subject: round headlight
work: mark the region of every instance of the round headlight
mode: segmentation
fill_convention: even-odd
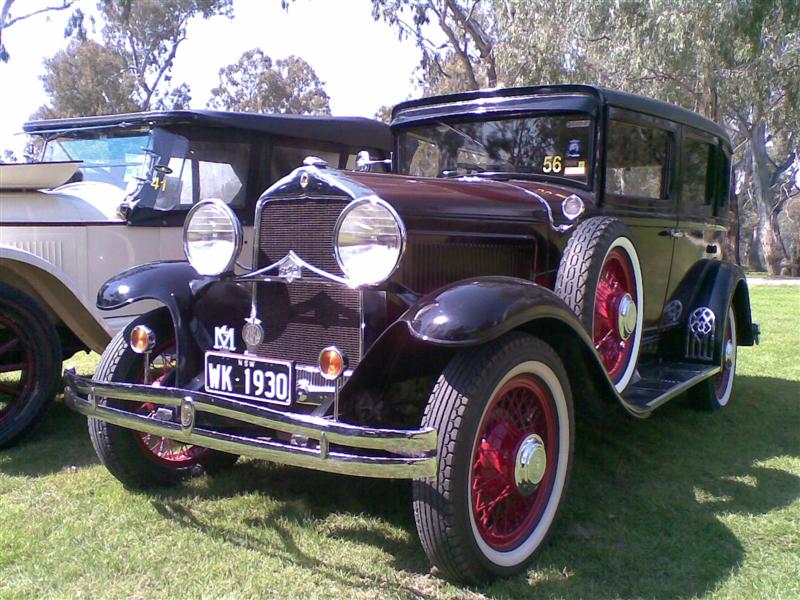
[[[230,208],[220,200],[213,199],[200,201],[188,213],[184,227],[184,248],[187,258],[196,271],[201,275],[216,276],[231,270],[240,251],[242,242],[242,229],[238,219]]]
[[[405,233],[403,223],[391,206],[376,198],[364,198],[353,202],[344,210],[337,223],[335,234],[335,249],[337,261],[344,272],[356,285],[366,285],[379,283],[389,278],[397,267],[404,247]]]

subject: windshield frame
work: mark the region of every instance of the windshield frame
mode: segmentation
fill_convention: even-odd
[[[590,147],[586,154],[588,165],[586,180],[584,181],[563,176],[541,173],[521,173],[505,171],[470,173],[448,177],[435,177],[431,179],[453,179],[474,178],[504,180],[512,179],[544,181],[557,184],[577,187],[590,191],[594,190],[596,171],[598,160],[600,117],[594,110],[583,110],[571,107],[560,109],[500,111],[489,111],[477,113],[441,114],[422,119],[414,119],[393,127],[395,147],[392,169],[394,173],[407,176],[422,177],[400,172],[400,167],[403,151],[402,139],[405,134],[418,128],[440,125],[449,126],[461,123],[475,123],[519,119],[534,119],[542,117],[581,115],[592,121],[589,143]]]

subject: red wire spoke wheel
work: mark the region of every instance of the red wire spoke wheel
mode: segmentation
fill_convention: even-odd
[[[554,290],[575,313],[592,339],[598,356],[616,389],[620,393],[627,387],[634,375],[641,341],[644,300],[642,277],[637,252],[627,227],[619,219],[604,217],[592,217],[581,223],[570,237],[561,259]]]
[[[505,550],[517,547],[529,534],[542,515],[555,473],[555,462],[547,460],[547,456],[557,456],[558,444],[556,419],[549,392],[541,381],[528,375],[518,375],[505,384],[491,400],[484,416],[473,453],[470,496],[473,519],[483,540],[494,549]]]
[[[733,308],[729,306],[726,317],[720,348],[720,370],[715,376],[705,380],[689,390],[689,398],[692,405],[701,410],[710,411],[721,409],[728,405],[732,395],[735,376],[737,356],[737,336],[735,315]]]
[[[571,467],[574,430],[571,393],[567,374],[557,353],[539,338],[514,331],[490,343],[457,353],[441,374],[429,398],[421,424],[437,429],[437,478],[413,481],[414,513],[419,535],[429,560],[446,576],[457,581],[479,582],[498,575],[519,573],[547,540],[566,491]]]
[[[198,464],[210,451],[206,448],[187,444],[152,434],[134,431],[133,433],[143,450],[155,461],[169,467],[175,466],[188,467]],[[157,386],[167,382],[174,371],[175,367],[174,361],[175,349],[175,343],[171,340],[155,348],[150,356],[150,381]],[[147,416],[153,416],[158,407],[151,403],[143,403],[134,408],[135,412]],[[136,383],[141,383],[145,380],[144,373],[144,365],[142,365],[141,375]]]
[[[223,470],[236,462],[237,456],[114,425],[98,419],[88,418],[88,427],[94,449],[104,466],[127,487],[140,488],[175,484],[188,477],[204,472],[215,472]],[[138,318],[135,324],[146,324],[155,334],[156,346],[150,355],[148,376],[145,378],[144,357],[131,349],[125,334],[130,327],[116,335],[104,352],[94,377],[99,380],[132,383],[150,382],[154,386],[173,386],[175,371],[174,329],[169,314],[163,310],[157,310]],[[112,399],[100,399],[97,403],[116,409],[152,416],[162,407],[152,403],[132,403],[128,401]]]
[[[600,273],[595,294],[593,332],[593,340],[597,351],[612,381],[618,383],[630,361],[634,341],[632,337],[636,327],[637,310],[637,292],[633,269],[628,255],[618,246],[609,251]]]

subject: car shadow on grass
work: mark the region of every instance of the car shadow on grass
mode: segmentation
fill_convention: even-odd
[[[683,598],[705,594],[733,575],[746,557],[741,542],[725,524],[724,515],[762,515],[785,506],[800,497],[800,478],[774,464],[782,457],[800,457],[800,383],[772,378],[739,376],[731,406],[713,415],[690,410],[684,397],[675,400],[642,422],[618,413],[595,423],[579,418],[572,483],[551,540],[524,574],[473,589],[487,597],[640,597]],[[425,597],[427,593],[416,589],[415,578],[428,573],[428,564],[417,539],[411,511],[410,486],[405,482],[351,478],[244,460],[228,472],[172,489],[162,489],[143,495],[164,518],[230,544],[287,560],[347,585],[373,584],[397,588],[407,596]],[[9,475],[39,476],[96,463],[83,418],[56,402],[51,414],[28,440],[0,456],[0,471]],[[320,528],[325,539],[376,547],[384,553],[391,568],[404,572],[384,582],[373,566],[355,563],[332,565],[306,551],[308,542],[296,539],[300,528]],[[238,520],[213,519],[195,508],[196,501],[237,497],[248,494],[263,496],[274,507]]]
[[[704,594],[731,576],[745,559],[742,544],[720,517],[725,514],[761,515],[790,504],[800,496],[800,478],[768,463],[771,458],[800,455],[800,405],[792,399],[800,395],[799,382],[759,377],[739,377],[732,407],[712,415],[689,409],[685,398],[677,399],[643,422],[617,413],[599,422],[579,421],[572,484],[552,539],[525,574],[473,589],[489,597],[640,597],[683,598]],[[230,473],[210,480],[202,487],[173,490],[151,500],[162,515],[231,543],[247,546],[254,540],[241,526],[276,530],[284,553],[293,557],[293,562],[340,577],[341,565],[334,571],[301,550],[285,522],[313,527],[331,513],[367,514],[404,531],[403,542],[387,538],[381,525],[335,527],[325,533],[328,537],[378,547],[392,557],[391,566],[413,574],[426,574],[429,568],[418,542],[411,514],[409,485],[401,482],[363,480],[244,462]],[[222,497],[255,491],[279,502],[284,508],[242,524],[221,527],[192,514],[191,499]],[[346,580],[352,582],[366,575],[370,568],[355,565]],[[271,552],[276,548],[260,547],[260,551]]]
[[[90,442],[85,417],[68,409],[61,401],[56,401],[43,420],[33,431],[14,447],[0,451],[0,472],[10,476],[42,477],[63,471],[79,469],[99,462]]]

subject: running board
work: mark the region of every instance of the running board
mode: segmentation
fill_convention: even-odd
[[[720,365],[713,366],[690,363],[670,363],[639,369],[641,379],[627,388],[622,394],[624,401],[643,412],[649,412],[704,380],[717,374],[721,369]]]

